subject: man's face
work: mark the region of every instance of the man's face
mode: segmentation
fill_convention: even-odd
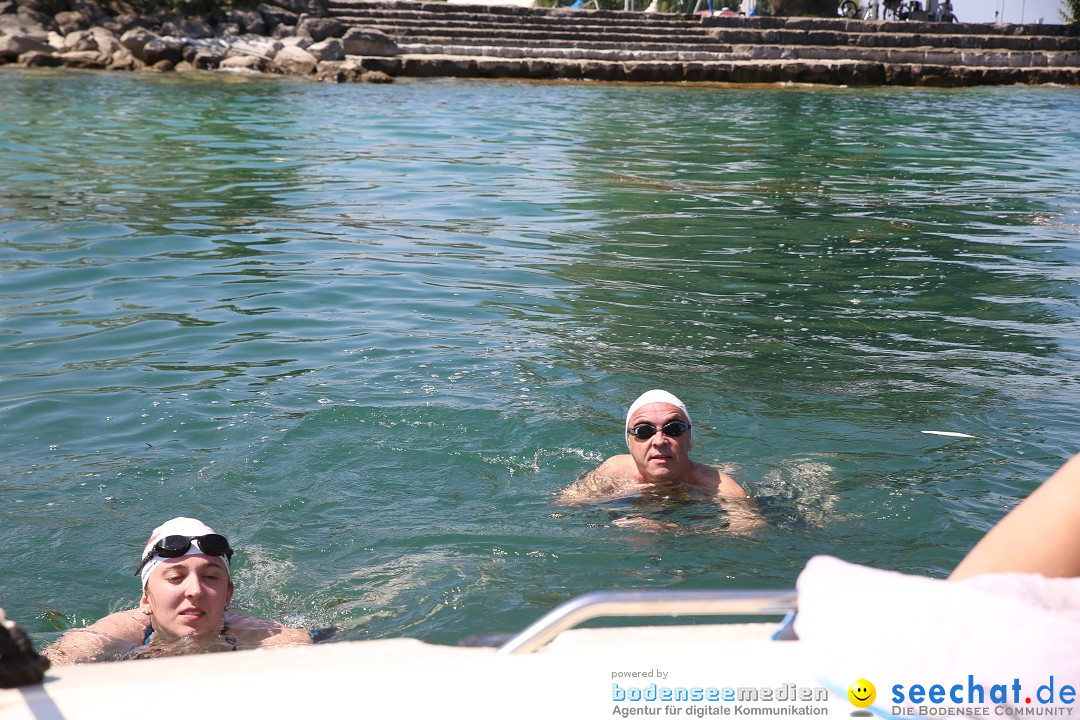
[[[677,406],[666,403],[650,403],[639,408],[631,415],[628,428],[644,423],[652,424],[658,431],[649,439],[641,440],[627,433],[627,443],[638,470],[643,479],[654,482],[674,482],[688,480],[691,464],[688,456],[691,448],[691,435],[689,430],[678,437],[670,437],[659,429],[670,421],[679,421],[689,424],[688,419]]]

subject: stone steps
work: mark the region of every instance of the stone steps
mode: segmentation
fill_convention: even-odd
[[[401,55],[395,58],[370,58],[365,60],[365,69],[382,71],[392,75],[412,77],[504,78],[625,82],[804,83],[861,86],[890,84],[953,87],[972,85],[1037,84],[1079,84],[1075,68],[1003,68],[972,66],[958,68],[950,66],[876,63],[845,60],[826,62],[800,61],[736,61],[680,62],[587,61],[552,58],[502,58],[444,55]]]
[[[486,33],[493,36],[526,39],[544,34],[569,39],[599,36],[633,41],[643,38],[677,38],[689,42],[710,37],[715,41],[744,44],[754,43],[820,45],[831,44],[873,47],[961,47],[971,49],[1045,50],[1066,51],[1080,49],[1080,37],[1063,35],[1004,35],[999,33],[981,34],[969,31],[952,34],[941,32],[888,32],[878,29],[885,25],[907,28],[913,25],[928,25],[940,31],[940,24],[912,23],[872,23],[849,21],[846,29],[807,29],[710,26],[703,21],[686,21],[678,23],[634,23],[616,18],[611,21],[573,21],[562,16],[533,18],[524,26],[519,18],[460,18],[412,12],[399,14],[391,11],[351,12],[346,8],[335,12],[334,16],[349,24],[378,28],[389,34],[408,34],[437,27],[441,33]],[[994,26],[979,25],[984,31]],[[968,26],[951,25],[955,28]]]
[[[449,4],[442,2],[412,2],[405,0],[328,0],[329,14],[337,17],[392,18],[444,22],[454,21],[528,24],[532,26],[557,25],[586,28],[592,26],[602,27],[615,25],[656,29],[673,28],[692,31],[702,27],[712,29],[822,31],[850,33],[952,35],[977,35],[987,37],[1068,38],[1075,42],[1080,38],[1080,28],[1068,25],[1023,25],[976,23],[943,23],[904,21],[869,21],[834,18],[732,17],[712,16],[692,17],[670,14],[612,11],[602,11]]]
[[[671,43],[692,45],[697,44],[715,44],[718,40],[706,34],[690,35],[655,35],[642,32],[576,32],[572,30],[541,30],[529,28],[487,28],[471,26],[449,26],[445,25],[431,26],[417,25],[407,26],[397,25],[365,24],[362,26],[378,29],[394,38],[425,37],[464,38],[488,39],[493,44],[515,44],[526,46],[534,42],[555,40],[569,45],[577,42],[602,41],[630,45],[640,43],[654,43],[665,40]]]
[[[396,0],[329,0],[328,15],[350,26],[381,31],[398,43],[399,55],[394,58],[366,58],[365,66],[395,75],[426,77],[488,77],[668,82],[803,82],[858,85],[878,84],[967,85],[1015,83],[1080,85],[1080,27],[1061,25],[1033,26],[762,17],[694,17],[666,14],[467,5]]]
[[[665,47],[637,47],[630,51],[617,47],[604,47],[598,43],[570,48],[561,45],[520,47],[499,45],[406,42],[398,44],[402,54],[425,55],[473,56],[499,58],[521,58],[655,62],[685,62],[767,60],[846,60],[895,64],[960,65],[987,67],[1021,68],[1068,67],[1080,65],[1080,53],[1028,53],[1004,52],[976,53],[965,51],[888,48],[884,49],[856,49],[828,46],[806,46],[740,45],[703,47],[697,50]]]
[[[641,34],[548,32],[528,30],[508,30],[499,32],[468,26],[411,26],[368,24],[364,26],[378,29],[397,40],[399,44],[408,43],[471,45],[493,47],[540,48],[553,46],[588,47],[607,46],[654,50],[671,50],[680,47],[704,50],[723,48],[735,45],[785,47],[829,47],[856,58],[876,53],[886,53],[904,50],[932,51],[973,55],[977,53],[1023,55],[1033,58],[1054,56],[1074,58],[1064,64],[1077,64],[1080,53],[1077,43],[1053,42],[1042,48],[1031,42],[1016,47],[989,43],[985,46],[969,43],[953,45],[923,42],[921,36],[909,36],[891,43],[878,36],[854,35],[839,39],[846,42],[829,42],[829,37],[805,37],[796,42],[786,42],[782,39],[770,38],[757,40],[742,33],[737,34],[660,37]],[[1058,62],[1035,62],[1036,65],[1062,64]]]
[[[425,20],[405,21],[344,16],[339,18],[348,24],[378,29],[393,37],[437,36],[454,37],[482,37],[521,41],[556,39],[567,41],[645,42],[655,43],[661,40],[671,40],[686,44],[705,43],[799,45],[828,45],[869,48],[892,47],[931,47],[948,49],[1070,52],[1080,50],[1080,43],[1070,38],[1057,37],[1007,36],[897,34],[782,31],[750,31],[738,29],[717,29],[701,32],[670,30],[651,32],[646,28],[605,27],[596,29],[559,27],[551,29],[533,27],[525,28],[470,22],[432,24]]]
[[[972,34],[980,35],[1059,37],[1080,38],[1080,29],[1074,25],[1031,25],[976,23],[946,23],[907,21],[875,21],[835,18],[733,17],[702,17],[702,24],[711,27],[741,27],[761,29],[783,29],[826,30],[848,32],[912,33],[958,35]]]

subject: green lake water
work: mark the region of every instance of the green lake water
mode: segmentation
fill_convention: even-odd
[[[40,642],[137,601],[134,565],[151,528],[175,514],[198,516],[234,541],[238,609],[309,627],[337,626],[339,640],[407,636],[447,644],[478,633],[515,632],[564,600],[598,589],[790,588],[808,557],[823,553],[883,568],[943,577],[985,531],[1079,447],[1080,91],[1063,88],[904,89],[659,87],[442,81],[342,86],[223,76],[6,70],[0,72],[0,605]],[[623,446],[622,414],[640,391],[671,389],[691,408],[695,460],[733,465],[732,473],[757,499],[770,526],[753,537],[730,536],[723,510],[707,503],[626,500],[576,508],[556,507],[557,492]],[[652,534],[611,524],[628,513],[674,522],[680,529]],[[975,440],[929,435],[924,430],[962,432]]]

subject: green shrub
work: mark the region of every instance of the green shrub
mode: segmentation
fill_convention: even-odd
[[[1061,11],[1061,15],[1064,21],[1068,23],[1073,23],[1080,22],[1080,0],[1064,0],[1065,9]]]

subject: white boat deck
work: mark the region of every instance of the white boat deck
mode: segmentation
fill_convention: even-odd
[[[733,624],[567,630],[538,652],[521,655],[497,655],[495,649],[430,645],[410,638],[332,643],[309,646],[51,668],[43,685],[0,691],[0,718],[123,718],[264,717],[362,717],[413,718],[431,716],[498,718],[608,718],[623,708],[667,712],[660,702],[614,702],[612,686],[645,688],[654,683],[660,687],[819,686],[809,669],[799,642],[770,642],[776,623]],[[692,706],[709,715],[732,709],[734,702],[676,702],[679,718],[698,714]],[[831,698],[826,716],[847,716],[852,708],[845,699]]]

